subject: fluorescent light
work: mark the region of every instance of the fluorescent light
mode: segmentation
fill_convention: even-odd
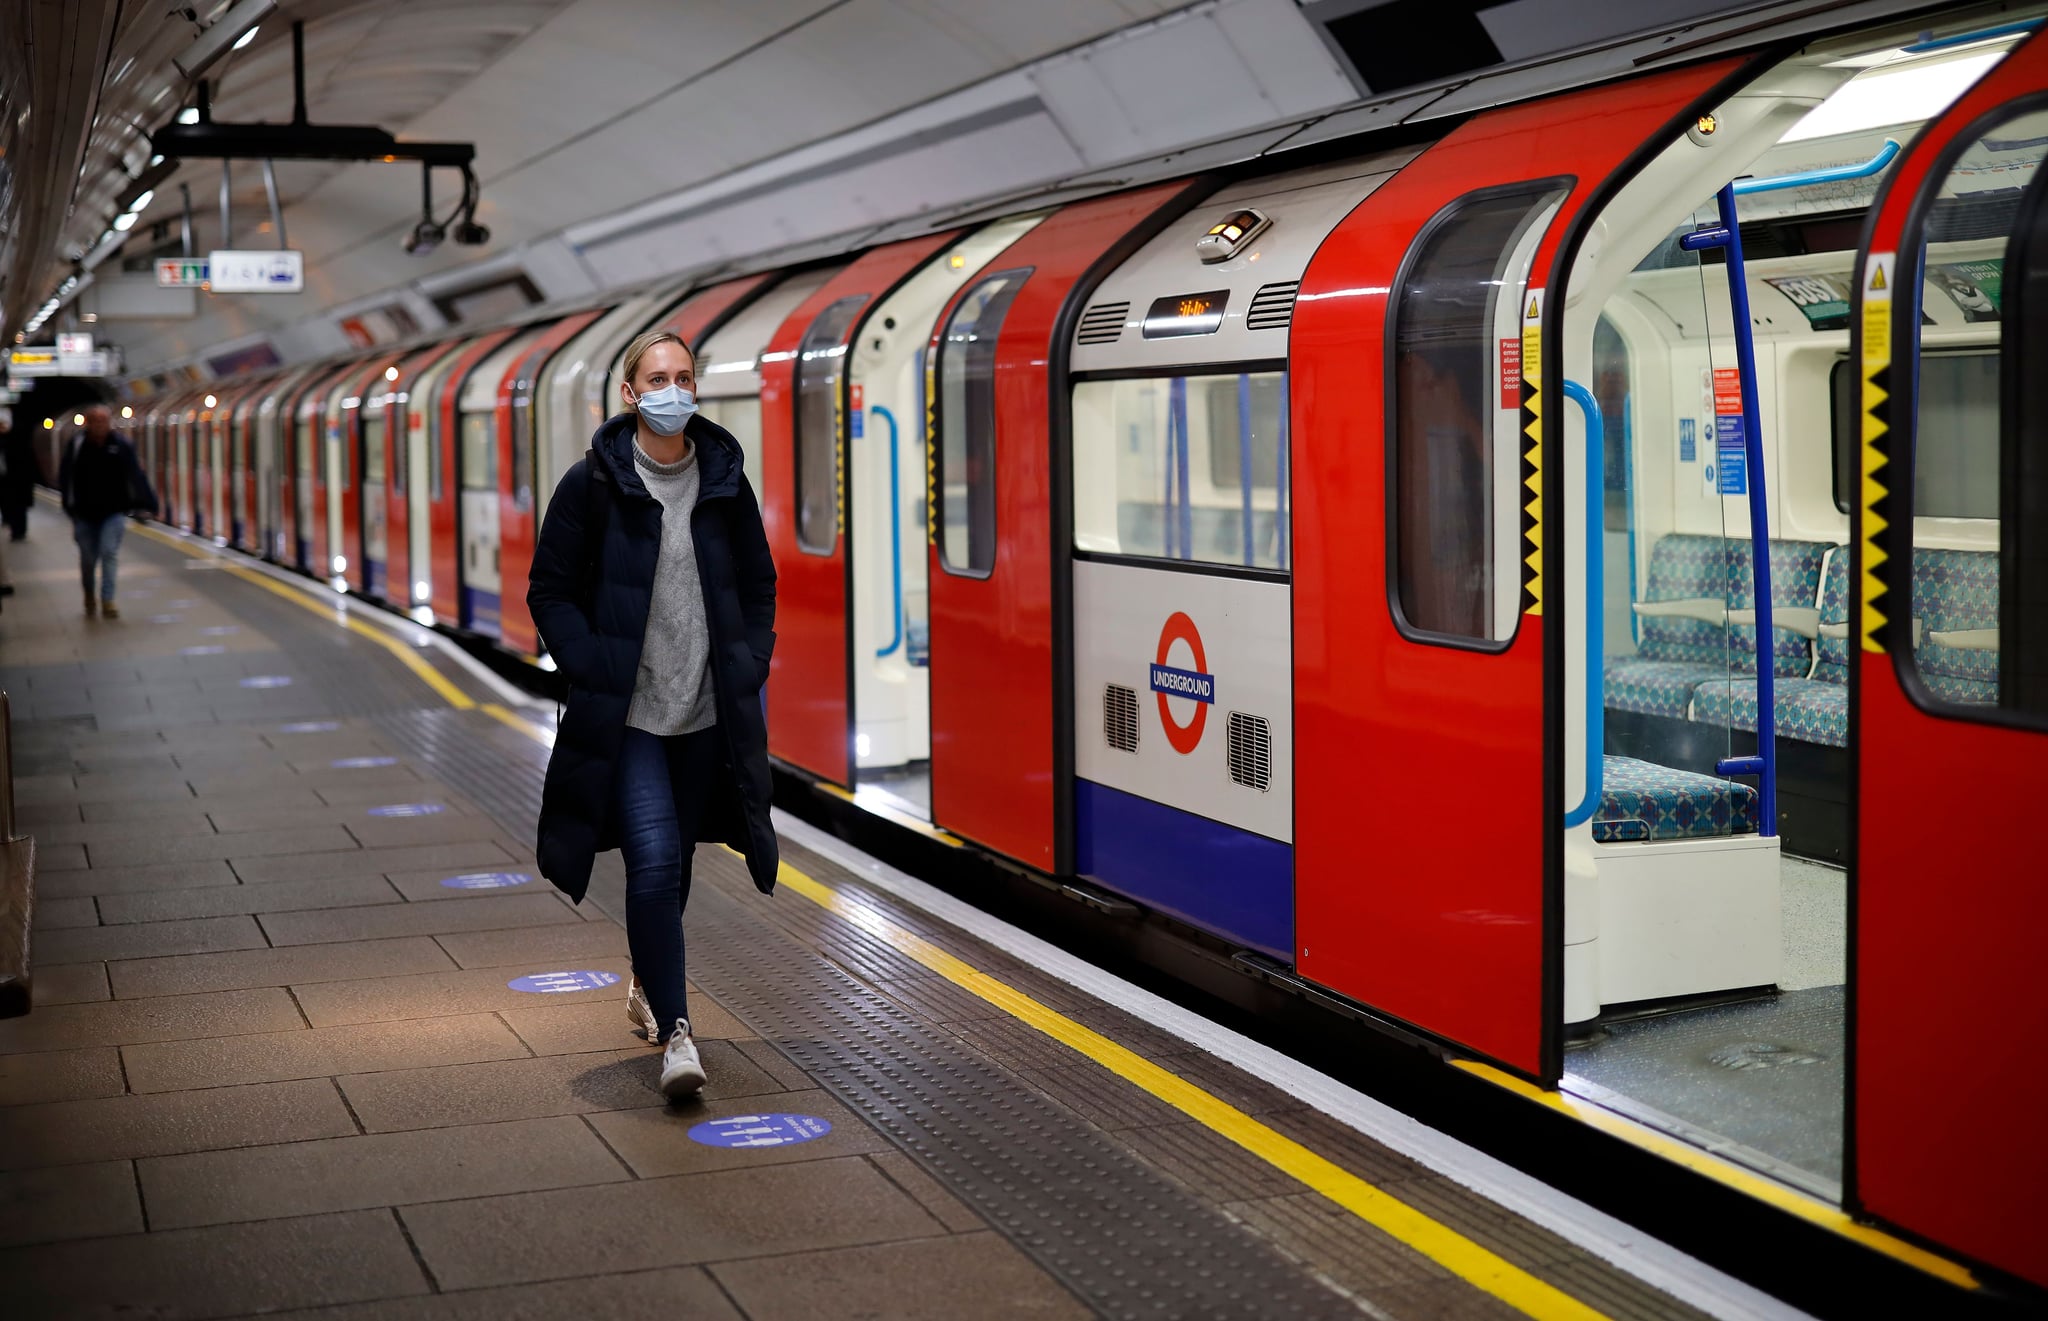
[[[138,214],[146,208],[153,199],[154,194],[153,190],[146,190],[136,197],[128,208],[129,212]]]
[[[2005,57],[2006,50],[1995,50],[1954,59],[1875,70],[1845,83],[1782,137],[1782,143],[1859,133],[1879,128],[1928,120],[1942,113]]]
[[[248,46],[254,39],[260,30],[260,27],[252,27],[231,45],[230,50],[241,50]]]
[[[148,166],[153,167],[161,164],[165,158],[160,154],[153,154],[149,161]]]
[[[131,211],[118,216],[113,222],[112,227],[115,231],[125,232],[131,229],[138,220],[137,214]]]
[[[188,107],[181,110],[176,118],[178,123],[188,125],[197,123],[199,118],[197,107]]]

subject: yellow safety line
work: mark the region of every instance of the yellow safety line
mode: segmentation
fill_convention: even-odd
[[[976,968],[837,890],[783,863],[779,883],[892,946],[925,967],[1048,1036],[1081,1053],[1490,1294],[1530,1316],[1546,1318],[1599,1318],[1601,1313],[1331,1161],[1155,1063]]]
[[[340,603],[323,604],[296,588],[276,581],[257,571],[225,561],[204,548],[197,547],[147,524],[136,525],[141,533],[196,558],[221,560],[224,571],[343,626],[384,648],[420,678],[452,707],[461,710],[474,709],[478,704],[405,644],[384,631],[351,617]]]
[[[554,747],[555,733],[542,726],[522,718],[504,706],[493,703],[483,703],[479,708],[491,717],[549,748]]]
[[[1857,1222],[1841,1208],[1750,1171],[1691,1144],[1666,1135],[1597,1104],[1557,1091],[1546,1090],[1484,1063],[1458,1059],[1452,1063],[1460,1069],[1572,1117],[1723,1184],[1962,1288],[1979,1289],[1982,1283],[1966,1267],[1877,1228]]]
[[[964,842],[957,836],[909,813],[888,805],[859,799],[855,793],[835,784],[814,780],[814,785],[819,791],[840,799],[862,810],[881,817],[907,829],[917,832],[937,842],[953,848],[964,848]]]

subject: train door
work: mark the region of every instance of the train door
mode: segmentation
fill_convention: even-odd
[[[927,596],[925,394],[931,330],[941,309],[988,261],[1042,220],[1044,213],[1002,220],[962,237],[924,265],[862,319],[849,356],[846,461],[849,491],[850,695],[857,801],[930,820],[929,617]]]
[[[197,534],[203,534],[203,513],[195,497],[200,484],[195,473],[200,448],[198,436],[202,416],[203,396],[189,397],[179,412],[175,434],[175,484],[178,492],[179,528]]]
[[[1269,958],[1291,963],[1294,931],[1294,742],[1290,639],[1290,476],[1287,351],[1297,283],[1317,247],[1344,216],[1415,154],[1411,148],[1227,186],[1166,225],[1089,294],[1069,351],[1073,681],[1074,873]]]
[[[1736,62],[1718,61],[1473,117],[1429,149],[1355,209],[1322,245],[1303,278],[1292,334],[1297,916],[1293,954],[1300,975],[1545,1083],[1560,1072],[1563,877],[1557,829],[1567,795],[1550,765],[1549,694],[1562,672],[1558,463],[1546,442],[1565,406],[1544,351],[1544,287],[1562,234],[1582,206],[1649,139],[1680,132]]]
[[[391,489],[400,483],[391,455],[392,413],[401,368],[394,362],[368,381],[363,389],[356,424],[360,437],[360,548],[362,593],[375,600],[392,601],[391,570]]]
[[[1962,82],[1995,65],[1914,140],[1888,180],[1860,267],[1854,369],[1860,384],[1855,600],[1848,629],[1855,689],[1854,990],[1849,1196],[1860,1211],[2034,1282],[2048,1286],[2048,1235],[2013,1200],[2048,1182],[2048,1139],[2040,1120],[2041,1059],[2048,1054],[2048,1002],[2039,979],[2039,933],[2048,923],[2040,843],[2027,826],[2048,788],[2048,383],[2040,369],[2048,324],[2048,42],[2036,34],[1999,62],[2000,43],[1971,51],[1968,32],[1949,39]],[[1971,334],[1959,349],[1939,327],[1960,315]]]
[[[944,234],[896,243],[864,253],[796,307],[770,342],[761,367],[761,439],[766,462],[760,484],[764,523],[778,571],[777,643],[773,663],[776,716],[770,727],[770,751],[775,757],[839,785],[851,784],[854,744],[849,715],[848,553],[842,537],[845,519],[846,357],[850,338],[868,310],[952,237]]]
[[[430,613],[435,593],[434,543],[437,512],[447,499],[448,472],[432,421],[437,416],[437,391],[463,350],[458,346],[444,345],[434,351],[434,359],[410,380],[402,406],[402,418],[395,424],[404,426],[403,455],[406,477],[404,494],[394,502],[402,506],[406,548],[406,569],[399,581],[408,587],[405,599],[414,610]],[[447,527],[452,535],[452,516]]]
[[[204,497],[207,509],[207,532],[217,544],[227,544],[230,532],[230,498],[234,480],[231,452],[232,439],[231,428],[235,390],[224,386],[216,396],[205,429],[207,482]]]
[[[766,515],[766,471],[772,461],[763,451],[761,358],[768,343],[793,310],[826,282],[837,268],[822,268],[796,273],[778,283],[708,333],[700,331],[701,342],[696,347],[699,411],[733,435],[742,448],[743,466]],[[614,398],[623,363],[614,372]],[[677,317],[691,313],[687,305]]]
[[[463,344],[440,368],[438,377],[424,392],[416,390],[409,405],[414,411],[415,443],[431,456],[426,526],[429,603],[436,623],[463,628],[465,545],[462,519],[464,443],[462,404],[466,384],[476,368],[517,332],[511,327],[486,333]],[[427,429],[426,439],[419,439],[418,431],[423,424]]]
[[[581,457],[596,429],[611,413],[603,404],[606,371],[629,341],[672,304],[680,290],[673,285],[626,300],[602,315],[568,343],[549,364],[540,387],[536,403],[540,434],[546,437],[552,451],[541,464],[544,471],[559,475]],[[537,517],[542,521],[557,478],[537,482]],[[600,401],[594,418],[587,404],[590,399]]]
[[[457,442],[460,489],[457,529],[460,542],[458,626],[491,637],[501,636],[501,572],[499,470],[496,416],[500,386],[512,366],[542,332],[542,327],[526,327],[492,350],[462,379],[456,401],[458,415]]]
[[[332,536],[342,566],[335,571],[350,591],[361,593],[368,591],[367,511],[374,507],[381,510],[384,481],[381,474],[373,486],[366,478],[363,404],[374,392],[383,388],[388,379],[385,375],[397,362],[397,354],[386,354],[363,366],[349,381],[350,388],[339,396],[331,417],[329,463]]]
[[[243,388],[235,404],[231,432],[235,473],[234,506],[231,512],[231,541],[239,550],[260,551],[259,480],[254,425],[258,404],[272,389],[272,382],[260,381]]]
[[[507,647],[524,655],[537,656],[541,645],[525,599],[538,525],[538,487],[549,478],[536,401],[538,385],[552,358],[563,346],[600,316],[602,308],[572,314],[542,330],[501,382],[496,415],[497,444],[499,448],[500,640]]]
[[[325,403],[337,380],[347,367],[317,373],[296,399],[289,423],[290,460],[294,474],[294,565],[301,571],[324,579],[330,573],[326,543],[326,500],[319,459]]]
[[[1057,338],[1070,332],[1097,265],[1150,236],[1148,226],[1185,188],[1169,183],[1072,204],[1054,213],[999,253],[946,307],[934,331],[927,382],[928,423],[931,811],[934,825],[1050,873],[1071,866],[1071,813],[1060,727],[1068,710],[1065,587],[1055,572],[1054,529],[1065,535],[1066,483],[1055,481],[1049,401]]]

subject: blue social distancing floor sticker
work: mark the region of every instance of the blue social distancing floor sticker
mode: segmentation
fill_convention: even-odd
[[[367,814],[374,817],[413,817],[433,815],[445,811],[445,805],[437,803],[400,803],[374,806],[367,809]]]
[[[531,875],[524,873],[498,872],[478,872],[451,876],[441,880],[440,884],[444,887],[468,890],[512,887],[528,884],[533,880]]]
[[[240,680],[240,687],[263,689],[284,687],[292,684],[293,680],[290,676],[278,675],[257,675]]]
[[[621,980],[619,974],[598,970],[575,970],[533,974],[513,978],[507,984],[511,990],[530,993],[565,993],[601,989],[614,985]]]
[[[280,727],[280,733],[292,734],[336,731],[341,727],[337,721],[316,721],[291,722]]]
[[[831,1132],[832,1124],[821,1117],[789,1113],[771,1113],[731,1117],[698,1123],[689,1130],[688,1136],[698,1144],[724,1148],[761,1148],[807,1142]]]
[[[336,769],[352,769],[393,766],[398,762],[396,756],[361,756],[337,759],[330,762],[330,767]]]

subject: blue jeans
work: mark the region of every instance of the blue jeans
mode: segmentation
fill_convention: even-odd
[[[720,731],[716,728],[667,738],[629,727],[625,730],[614,782],[626,882],[627,933],[632,964],[664,1039],[687,1014],[682,916],[690,888],[692,855],[708,799],[721,768]]]
[[[95,592],[95,578],[97,570],[99,599],[109,602],[115,601],[118,557],[127,519],[122,515],[113,515],[100,519],[74,518],[74,537],[80,553],[80,566],[85,595],[90,598]]]

